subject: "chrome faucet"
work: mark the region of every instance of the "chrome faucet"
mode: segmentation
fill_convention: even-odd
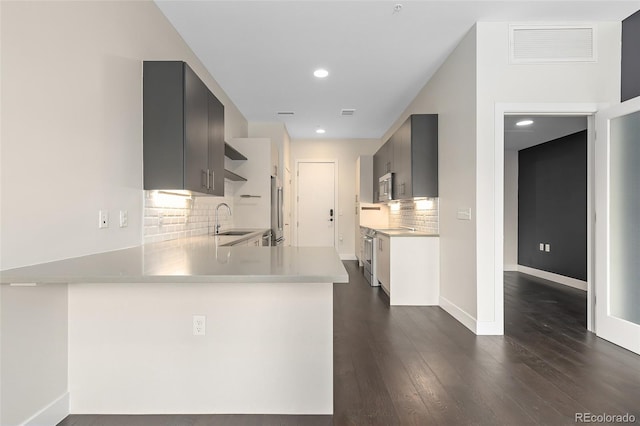
[[[218,213],[220,207],[223,206],[227,208],[229,215],[231,215],[232,214],[229,205],[223,202],[218,204],[215,209],[214,228],[214,232],[217,236],[219,233],[220,227]]]

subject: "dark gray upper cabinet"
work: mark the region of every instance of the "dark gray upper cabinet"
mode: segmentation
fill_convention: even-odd
[[[224,130],[224,105],[208,90],[208,161],[211,174],[212,172],[210,193],[219,196],[224,196],[224,181],[225,177],[224,162],[225,153]]]
[[[408,199],[418,197],[438,197],[438,114],[416,114],[410,116],[394,134],[393,145],[394,199]]]
[[[144,188],[148,190],[185,190],[191,192],[210,195],[224,195],[224,107],[188,65],[181,61],[145,61],[143,72],[143,146],[144,168]]]
[[[410,116],[379,150],[374,156],[374,202],[379,202],[378,178],[389,172],[393,172],[393,199],[409,199],[419,197],[438,197],[438,114],[415,114]]]
[[[391,169],[391,160],[390,156],[391,140],[389,140],[373,155],[373,202],[376,203],[380,202],[379,185],[379,178],[387,173],[389,173]]]

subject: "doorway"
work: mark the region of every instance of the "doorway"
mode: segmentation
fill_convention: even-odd
[[[295,162],[297,170],[296,223],[296,245],[300,247],[335,247],[338,213],[337,215],[336,186],[336,178],[337,166],[335,161],[299,161]]]
[[[587,292],[588,253],[591,242],[588,238],[589,221],[587,211],[589,199],[588,194],[588,117],[584,115],[559,115],[509,114],[504,117],[504,269],[511,281],[520,274],[524,274],[546,280]],[[580,322],[586,329],[586,292],[583,299],[585,304],[581,311],[584,316]]]
[[[594,162],[595,122],[594,116],[601,106],[595,103],[569,103],[565,104],[545,103],[531,103],[525,104],[499,103],[495,105],[494,128],[498,130],[494,134],[494,167],[495,177],[493,181],[493,240],[493,277],[494,321],[489,333],[483,334],[503,334],[504,326],[504,178],[505,167],[504,156],[505,151],[504,136],[504,122],[506,116],[530,114],[534,115],[587,116],[587,174],[588,178],[587,185],[587,319],[587,329],[595,332],[595,293],[593,288],[594,266],[593,254],[594,240]]]

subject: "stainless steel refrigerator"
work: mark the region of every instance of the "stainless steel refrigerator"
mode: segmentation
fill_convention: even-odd
[[[278,185],[277,178],[271,176],[271,246],[278,246],[284,244],[283,229],[284,220],[283,215],[283,187]]]

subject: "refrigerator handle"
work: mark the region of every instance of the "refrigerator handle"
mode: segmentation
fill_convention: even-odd
[[[277,222],[278,228],[279,230],[283,230],[282,219],[282,212],[283,208],[282,204],[283,200],[282,197],[283,188],[282,187],[278,187],[277,192]]]

